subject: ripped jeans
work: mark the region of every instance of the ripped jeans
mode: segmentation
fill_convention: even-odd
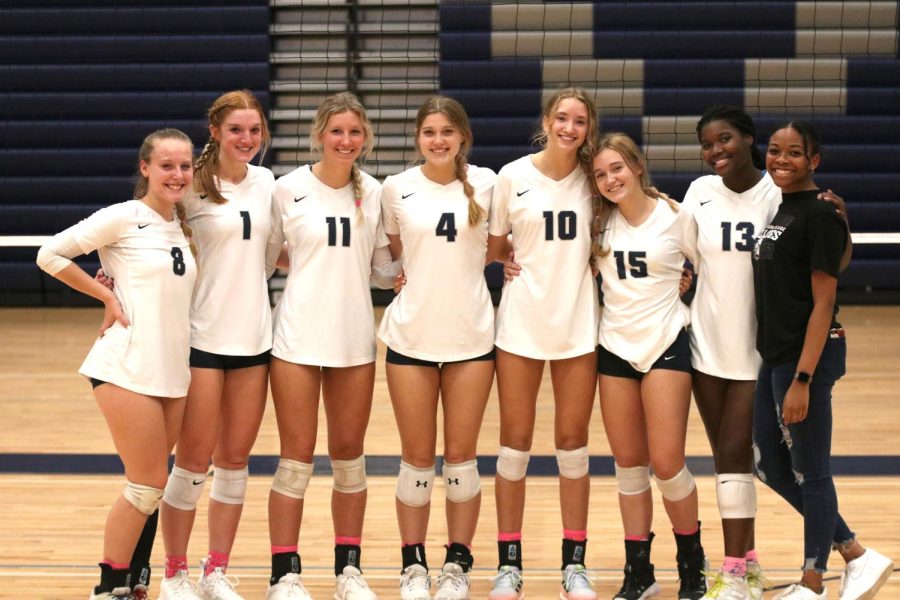
[[[844,375],[846,362],[846,338],[828,338],[809,387],[809,404],[807,416],[803,421],[787,426],[782,425],[781,412],[783,400],[792,382],[796,367],[796,361],[772,367],[764,364],[760,371],[755,396],[753,434],[757,477],[793,506],[804,517],[804,570],[826,571],[829,552],[833,543],[842,544],[854,539],[854,535],[838,512],[837,496],[832,477],[830,462],[832,431],[831,393],[835,382]]]

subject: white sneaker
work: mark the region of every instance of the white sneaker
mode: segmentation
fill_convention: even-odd
[[[301,575],[294,573],[285,574],[276,584],[269,586],[266,596],[266,600],[313,600],[302,584]]]
[[[93,590],[88,600],[128,600],[130,596],[130,589],[126,587],[116,588],[111,592],[104,592],[96,595]]]
[[[489,595],[489,600],[524,600],[523,582],[523,578],[519,569],[515,567],[505,565],[500,567],[497,574],[492,580],[492,589]]]
[[[425,567],[419,564],[412,564],[401,571],[400,586],[400,600],[431,600],[430,589],[431,580]]]
[[[775,596],[772,600],[827,600],[827,588],[823,587],[822,593],[818,594],[809,588],[801,584],[797,583],[789,586],[786,590]]]
[[[444,563],[441,573],[437,579],[437,591],[434,596],[434,600],[469,600],[470,579],[468,574],[463,572],[462,566],[452,562]]]
[[[562,573],[562,580],[560,592],[560,600],[597,600],[597,595],[593,588],[593,584],[587,570],[584,565],[576,564],[569,564]]]
[[[239,582],[236,578],[228,577],[220,567],[216,567],[210,574],[206,575],[206,560],[201,561],[201,575],[199,581],[199,586],[202,596],[205,600],[245,600],[236,592],[235,588]]]
[[[771,583],[763,574],[760,562],[748,560],[746,564],[747,570],[746,580],[750,596],[752,600],[762,600],[764,591],[771,587]]]
[[[159,600],[204,600],[198,587],[190,578],[187,570],[179,570],[172,578],[163,578],[160,585],[160,591]]]
[[[716,577],[713,583],[701,600],[752,600],[751,594],[745,577],[736,576],[726,572],[719,572]]]
[[[345,566],[341,575],[337,576],[336,581],[336,589],[333,598],[335,600],[377,600],[376,594],[372,592],[362,575],[361,571],[355,567],[348,565]]]
[[[128,600],[149,600],[148,587],[142,584],[137,584],[132,588],[130,596],[128,596]]]
[[[840,593],[839,600],[868,600],[875,597],[877,592],[890,576],[894,566],[892,560],[868,547],[861,556],[847,563],[841,579]]]

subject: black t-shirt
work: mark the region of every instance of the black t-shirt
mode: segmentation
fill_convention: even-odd
[[[821,271],[836,278],[847,241],[846,225],[832,204],[817,199],[818,190],[782,194],[783,201],[772,221],[757,239],[752,254],[757,320],[757,348],[766,364],[774,366],[798,359],[802,351],[807,325],[813,306],[811,278],[812,271]]]

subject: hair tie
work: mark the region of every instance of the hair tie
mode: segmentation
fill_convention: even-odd
[[[358,198],[354,200],[354,203],[357,208],[361,206],[362,201],[363,200]]]

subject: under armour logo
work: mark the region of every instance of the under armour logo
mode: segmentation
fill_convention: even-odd
[[[428,485],[428,481],[424,481],[418,480],[416,482],[416,487],[426,487],[426,489]]]
[[[453,485],[451,484],[459,485],[459,479],[457,478],[448,478],[448,484]]]

